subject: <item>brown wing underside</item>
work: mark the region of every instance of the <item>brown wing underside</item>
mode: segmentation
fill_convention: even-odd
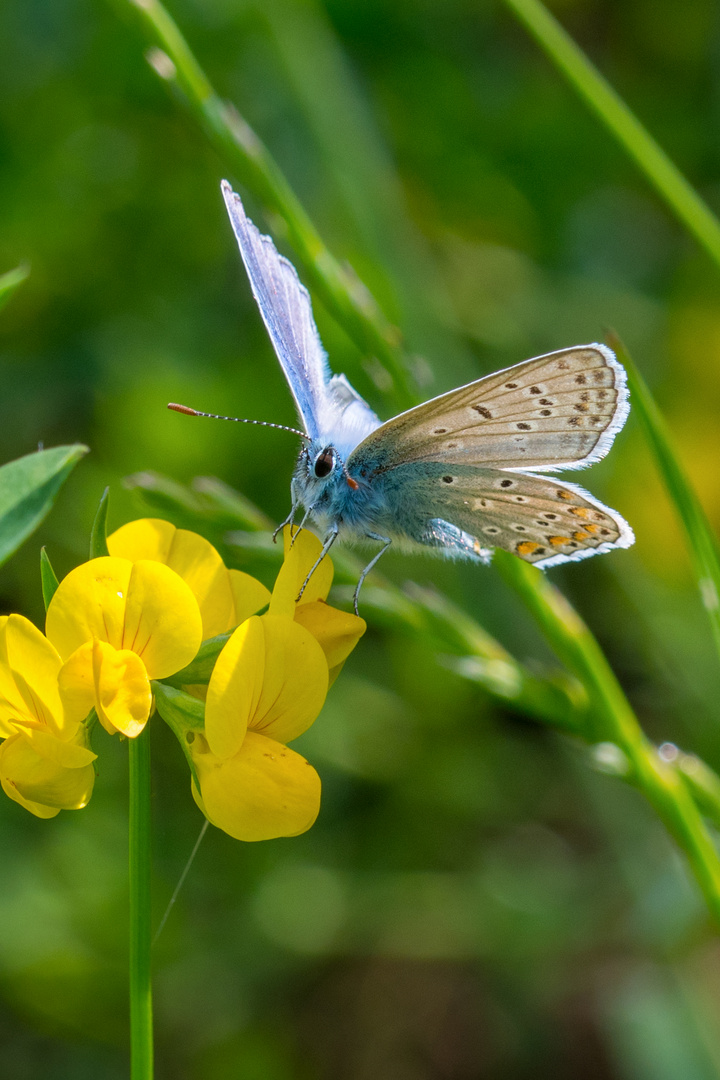
[[[627,412],[624,372],[609,350],[585,345],[535,358],[467,385],[436,398],[389,421],[368,436],[352,454],[383,471],[403,463],[431,461],[483,466],[537,468],[577,464],[600,458],[607,451]]]

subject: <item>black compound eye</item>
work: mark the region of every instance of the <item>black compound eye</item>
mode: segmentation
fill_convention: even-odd
[[[329,475],[332,471],[335,465],[335,456],[333,450],[326,449],[317,456],[314,465],[314,472],[317,478],[323,478]]]

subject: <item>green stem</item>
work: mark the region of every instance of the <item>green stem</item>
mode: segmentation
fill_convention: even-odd
[[[647,384],[617,335],[609,333],[606,338],[627,370],[631,401],[670,497],[685,531],[688,550],[697,579],[701,600],[709,618],[716,649],[720,656],[720,555],[713,528],[672,444],[672,438],[666,422]]]
[[[643,733],[636,716],[597,641],[585,623],[565,598],[539,570],[504,552],[497,552],[494,560],[506,581],[516,590],[538,622],[556,653],[587,690],[591,705],[585,738],[592,743],[609,742],[620,748],[627,762],[626,780],[636,786],[647,798],[687,856],[707,904],[716,921],[720,924],[720,858],[689,785],[672,765],[664,761]]]
[[[151,972],[151,907],[150,884],[151,880],[150,783],[150,750],[149,731],[147,727],[138,737],[128,740],[129,754],[129,872],[130,894],[130,981],[131,1080],[153,1080],[153,1050]]]
[[[659,145],[651,136],[617,93],[539,0],[505,0],[542,48],[638,166],[682,223],[714,260],[720,266],[720,222]]]

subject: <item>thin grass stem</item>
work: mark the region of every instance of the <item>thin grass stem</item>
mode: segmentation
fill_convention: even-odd
[[[539,624],[558,656],[581,682],[590,697],[589,725],[585,737],[594,743],[610,743],[619,748],[627,763],[626,780],[637,787],[653,806],[687,857],[710,910],[720,924],[720,857],[688,785],[673,765],[663,759],[645,736],[625,695],[595,637],[566,599],[539,570],[504,552],[496,552],[495,562],[504,578],[520,596]]]
[[[606,79],[602,76],[578,46],[539,0],[505,0],[506,4],[517,16],[557,67],[634,161],[680,221],[720,267],[720,222],[707,205]]]
[[[702,506],[673,446],[669,429],[648,386],[620,339],[614,334],[608,334],[608,340],[627,370],[633,408],[638,418],[662,479],[685,532],[687,544],[698,585],[701,601],[710,621],[715,646],[720,657],[720,559],[716,537]]]

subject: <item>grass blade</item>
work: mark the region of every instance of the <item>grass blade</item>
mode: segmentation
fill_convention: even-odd
[[[686,228],[720,267],[720,222],[690,184],[617,93],[539,0],[505,0],[506,4],[518,17],[554,63],[637,165]]]
[[[659,471],[684,530],[703,605],[708,614],[716,647],[720,656],[720,559],[716,537],[699,500],[675,452],[667,425],[649,388],[620,339],[615,334],[608,334],[607,340],[627,370],[632,404],[653,454]]]
[[[402,358],[399,330],[388,321],[370,293],[349,268],[343,266],[331,255],[281,170],[264,144],[233,106],[219,98],[173,19],[159,0],[128,0],[128,4],[139,16],[153,47],[148,54],[148,60],[158,76],[177,92],[196,117],[232,172],[273,212],[280,215],[287,227],[287,237],[303,266],[309,282],[325,305],[365,355],[373,355],[383,364],[392,380],[397,401],[402,405],[415,404],[411,380]]]

